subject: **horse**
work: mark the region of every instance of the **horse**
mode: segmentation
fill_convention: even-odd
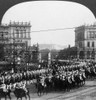
[[[80,74],[74,76],[75,83],[75,86],[78,88],[79,87],[81,82],[80,79],[79,75]]]
[[[71,75],[72,87],[74,90],[76,83],[75,85],[75,80],[74,75]]]
[[[92,67],[91,70],[91,77],[94,79],[96,76],[96,72],[95,68]]]
[[[82,73],[83,83],[84,86],[85,82],[86,78],[85,73]]]
[[[52,78],[47,78],[49,77],[45,78],[44,82],[45,82],[47,91],[48,93],[48,91],[53,89],[53,83]]]
[[[66,79],[66,90],[69,91],[71,90],[72,86],[71,87],[72,83],[71,76],[67,76]]]
[[[80,85],[83,86],[84,84],[83,85],[84,80],[83,76],[81,75],[83,74],[79,74]]]
[[[82,76],[83,75],[79,73],[77,76],[76,74],[74,78],[75,80],[77,88],[78,87],[83,86],[85,82],[85,78]]]
[[[27,100],[27,95],[29,98],[29,100],[30,100],[29,89],[28,91],[28,88],[26,92],[23,88],[15,88],[13,91],[14,94],[17,99],[18,100],[20,98],[22,100],[22,99],[24,96],[26,100]]]
[[[44,94],[45,91],[47,95],[46,88],[46,86],[45,81],[43,85],[40,80],[41,79],[37,79],[37,83],[36,81],[35,85],[37,89],[37,92],[38,96],[42,96],[41,95],[42,92]]]
[[[8,89],[7,91],[7,88],[5,92],[1,87],[0,91],[0,100],[1,100],[1,98],[5,98],[5,100],[7,100],[7,96],[8,96],[10,100],[11,100],[11,95],[10,97],[11,90]]]
[[[90,68],[85,68],[85,75],[87,79],[90,79],[91,77],[91,72]]]

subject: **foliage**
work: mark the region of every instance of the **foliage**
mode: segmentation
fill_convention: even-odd
[[[61,50],[60,51],[58,54],[58,59],[71,59],[76,57],[77,53],[77,48],[75,47],[70,47],[72,48],[68,48]]]

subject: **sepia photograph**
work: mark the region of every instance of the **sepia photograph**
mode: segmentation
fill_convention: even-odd
[[[47,0],[0,0],[0,100],[95,100],[96,98],[96,1],[94,0],[51,0],[53,1]]]

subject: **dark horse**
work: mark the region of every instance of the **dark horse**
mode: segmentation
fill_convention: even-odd
[[[13,91],[17,99],[18,100],[20,98],[22,100],[23,96],[24,98],[25,96],[26,100],[28,95],[29,99],[30,100],[29,89],[28,91],[28,88],[26,92],[25,90],[21,88],[17,89],[19,88],[15,88],[15,90]]]
[[[11,91],[10,90],[4,91],[2,90],[4,89],[0,89],[0,99],[1,100],[1,98],[5,98],[5,100],[7,100],[7,96],[8,96],[10,100],[11,100],[11,96],[10,95]]]
[[[45,78],[45,81],[44,81],[46,85],[46,89],[48,93],[49,90],[52,90],[54,85],[53,81],[53,77],[51,78],[47,78],[49,77]]]
[[[44,94],[45,91],[47,95],[46,88],[46,86],[45,85],[41,85],[43,84],[39,81],[41,80],[37,80],[36,85],[35,83],[37,90],[38,97],[39,95],[40,97],[42,92]]]

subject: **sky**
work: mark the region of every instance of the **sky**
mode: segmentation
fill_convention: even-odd
[[[68,45],[74,46],[75,44],[75,35],[74,28],[72,27],[77,27],[83,25],[93,24],[95,22],[95,18],[92,12],[86,7],[80,4],[71,2],[63,1],[30,1],[32,2],[21,3],[14,6],[9,9],[4,15],[2,21],[3,24],[9,24],[10,21],[25,22],[30,22],[32,26],[31,29],[31,43],[32,45],[37,43],[42,44],[51,44]],[[72,28],[74,29],[69,29],[59,30],[57,30],[62,28]],[[39,31],[42,30],[51,30],[49,29],[54,29],[54,31]]]

